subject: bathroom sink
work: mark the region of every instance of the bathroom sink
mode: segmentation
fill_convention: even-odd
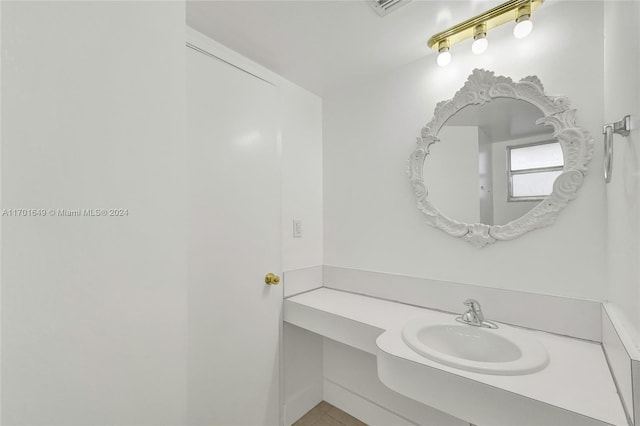
[[[408,322],[402,330],[402,337],[404,341],[412,350],[429,359],[453,367],[474,372],[497,375],[519,375],[532,373],[543,369],[548,365],[549,359],[546,349],[534,338],[509,326],[501,325],[496,330],[464,324],[433,324],[422,318],[417,318]]]

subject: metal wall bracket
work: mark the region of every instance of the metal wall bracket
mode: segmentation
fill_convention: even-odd
[[[611,126],[613,133],[622,135],[623,136],[628,136],[631,128],[631,118],[629,114],[619,121],[612,123],[607,124],[603,126],[603,134],[607,135],[606,134],[606,129]]]
[[[603,126],[604,144],[604,174],[605,182],[608,183],[611,181],[613,154],[613,134],[618,134],[625,137],[629,135],[631,128],[631,118],[629,114],[617,122],[607,124]]]

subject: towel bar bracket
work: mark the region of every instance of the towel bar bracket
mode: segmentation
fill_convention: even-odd
[[[631,118],[629,114],[619,121],[607,124],[603,126],[604,144],[604,174],[605,182],[608,183],[611,181],[613,154],[613,134],[618,134],[625,137],[629,135],[631,128]]]
[[[613,133],[618,134],[622,136],[628,136],[630,132],[631,126],[631,119],[630,115],[626,115],[624,118],[616,122],[607,124],[603,126],[603,134],[606,135],[606,131],[607,127],[612,127]]]

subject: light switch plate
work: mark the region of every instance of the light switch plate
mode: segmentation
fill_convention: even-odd
[[[302,238],[302,221],[298,219],[293,219],[293,238]]]

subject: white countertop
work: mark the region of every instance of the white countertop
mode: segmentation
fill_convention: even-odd
[[[536,373],[516,376],[499,376],[470,372],[446,366],[418,355],[402,341],[400,330],[408,320],[418,317],[432,318],[434,323],[454,323],[456,315],[326,288],[322,288],[286,299],[286,303],[293,303],[381,329],[381,333],[376,342],[377,347],[386,353],[520,395],[614,425],[628,425],[627,421],[601,346],[595,343],[533,330],[518,328],[520,332],[537,339],[547,349],[551,362],[546,368]],[[490,311],[484,315],[491,320]],[[511,327],[501,323],[499,327]]]

